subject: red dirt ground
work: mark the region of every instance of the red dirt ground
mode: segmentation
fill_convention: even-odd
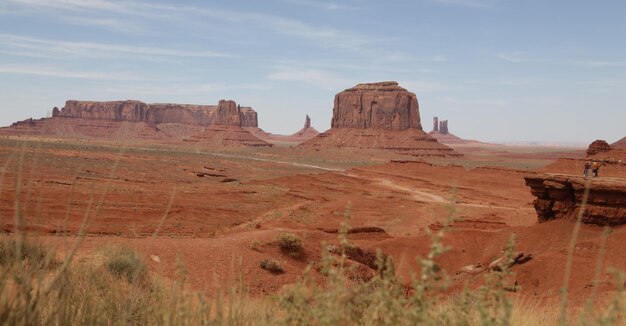
[[[320,150],[297,148],[227,149],[186,146],[158,147],[142,144],[119,144],[68,141],[19,141],[0,138],[0,220],[5,231],[13,232],[16,196],[28,229],[64,251],[73,240],[87,211],[88,229],[78,256],[86,257],[105,244],[123,244],[135,247],[147,257],[158,256],[160,263],[148,258],[152,272],[166,279],[175,279],[182,262],[190,289],[211,291],[240,275],[253,294],[274,293],[297,278],[308,264],[319,260],[322,242],[337,243],[337,230],[343,222],[366,231],[381,229],[385,231],[349,233],[349,241],[370,252],[380,249],[392,258],[399,277],[407,278],[417,267],[415,258],[428,252],[429,244],[427,230],[438,230],[449,215],[459,218],[444,241],[454,248],[437,261],[451,275],[453,289],[480,285],[482,277],[460,272],[463,266],[480,263],[484,266],[499,257],[510,235],[517,234],[517,250],[534,255],[529,262],[513,267],[520,290],[516,296],[550,302],[558,299],[563,280],[565,261],[574,221],[558,220],[537,224],[529,189],[525,186],[523,176],[534,172],[526,167],[541,167],[541,171],[582,174],[581,161],[577,159],[553,161],[554,151],[524,151],[502,148],[495,155],[491,147],[476,155],[416,162],[416,158],[365,150]],[[574,252],[574,271],[570,281],[572,302],[579,306],[589,296],[603,232],[602,227],[583,225]],[[615,227],[607,238],[600,276],[600,294],[608,297],[617,286],[605,266],[626,270],[626,257],[621,252],[626,242],[626,227]],[[305,256],[297,259],[282,253],[275,243],[276,235],[286,230],[298,234],[304,241]],[[258,268],[261,259],[275,259],[285,267],[285,274],[275,275]],[[604,168],[606,176],[626,177],[623,164]],[[164,217],[173,194],[170,213]],[[159,234],[152,236],[162,222]]]

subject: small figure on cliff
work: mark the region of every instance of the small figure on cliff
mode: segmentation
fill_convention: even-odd
[[[584,165],[584,177],[588,177],[589,175],[589,171],[591,167],[591,165],[592,165],[590,161],[586,161]]]
[[[601,165],[601,163],[597,161],[594,161],[591,166],[592,172],[592,176],[594,177],[598,177],[598,172]]]

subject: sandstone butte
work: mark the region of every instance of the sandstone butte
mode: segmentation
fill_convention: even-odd
[[[594,140],[589,146],[586,152],[587,156],[591,156],[595,155],[599,153],[607,152],[612,150],[612,147],[604,140]]]
[[[397,82],[388,81],[373,83],[359,84],[335,95],[331,129],[301,144],[301,146],[319,148],[328,146],[337,147],[383,149],[414,155],[458,155],[450,148],[438,142],[422,130],[419,111],[419,107],[416,95],[399,86]]]
[[[443,120],[439,121],[438,117],[433,117],[433,129],[428,134],[439,142],[448,145],[452,145],[467,144],[471,143],[475,144],[479,143],[478,141],[470,140],[463,139],[449,132],[448,125],[448,120]]]
[[[257,113],[251,107],[243,107],[230,100],[222,100],[216,105],[171,104],[167,103],[148,104],[134,100],[101,102],[68,100],[62,109],[54,107],[52,117],[37,120],[29,119],[15,123],[10,127],[0,129],[0,134],[13,135],[27,135],[118,140],[184,141],[206,145],[225,146],[271,146],[271,144],[261,140],[244,129],[258,127]]]
[[[605,177],[601,178],[587,178],[580,176],[547,173],[525,177],[526,184],[536,198],[533,203],[538,216],[539,222],[562,218],[575,219],[581,208],[585,188],[589,188],[589,193],[582,219],[583,223],[601,225],[619,225],[626,224],[626,179]]]

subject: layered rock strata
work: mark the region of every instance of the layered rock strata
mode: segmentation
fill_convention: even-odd
[[[379,83],[360,84],[339,93],[335,96],[331,128],[348,128],[398,130],[414,129],[422,130],[419,113],[419,108],[416,95],[399,86],[397,82],[377,82]]]
[[[66,102],[65,107],[61,109],[55,107],[52,112],[53,117],[36,120],[30,119],[15,123],[10,127],[0,129],[0,136],[28,136],[110,140],[119,141],[156,141],[160,143],[179,143],[183,141],[201,146],[272,146],[271,144],[260,139],[250,133],[247,129],[258,129],[257,113],[251,107],[243,107],[230,100],[222,100],[216,106],[160,103],[148,104],[138,101],[122,101],[98,102],[70,100]]]
[[[258,127],[257,113],[252,108],[239,106],[233,101],[221,100],[217,106],[205,105],[173,104],[167,103],[147,104],[136,100],[100,102],[68,100],[61,110],[57,108],[53,109],[53,117],[116,121],[143,122],[151,124],[172,123],[179,123],[202,126],[219,125],[228,125],[244,127]]]
[[[587,156],[591,156],[595,155],[599,153],[607,152],[613,149],[611,147],[605,140],[594,140],[589,146],[587,150]]]
[[[533,203],[538,216],[539,223],[558,218],[575,218],[582,206],[582,202],[586,186],[590,189],[582,219],[584,223],[600,225],[619,225],[626,224],[626,179],[616,178],[597,178],[589,179],[577,176],[558,174],[541,174],[525,177],[526,184],[530,189],[532,194],[537,197]]]
[[[379,83],[359,84],[335,95],[331,129],[301,144],[303,146],[318,148],[329,147],[341,147],[367,149],[382,149],[414,155],[457,155],[452,149],[439,143],[423,131],[420,119],[418,102],[415,94],[399,86],[397,82],[377,82]]]

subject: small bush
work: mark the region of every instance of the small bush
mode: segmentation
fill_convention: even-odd
[[[260,267],[272,273],[277,274],[284,273],[284,270],[277,261],[271,260],[262,260],[260,263]]]
[[[43,265],[51,266],[57,263],[53,259],[53,254],[48,250],[39,244],[32,244],[27,241],[17,241],[14,239],[9,240],[3,239],[0,243],[0,265],[4,266],[8,266],[20,261],[27,261],[34,266],[45,266]],[[19,258],[18,255],[18,247],[19,249]]]
[[[303,252],[303,248],[302,239],[296,235],[292,233],[287,232],[283,232],[278,235],[277,240],[279,247],[285,252],[290,255],[294,257],[300,257]]]
[[[112,248],[106,253],[107,259],[105,263],[107,270],[116,276],[125,278],[130,283],[137,283],[146,280],[148,272],[148,269],[142,257],[133,249],[122,247],[117,248]]]

